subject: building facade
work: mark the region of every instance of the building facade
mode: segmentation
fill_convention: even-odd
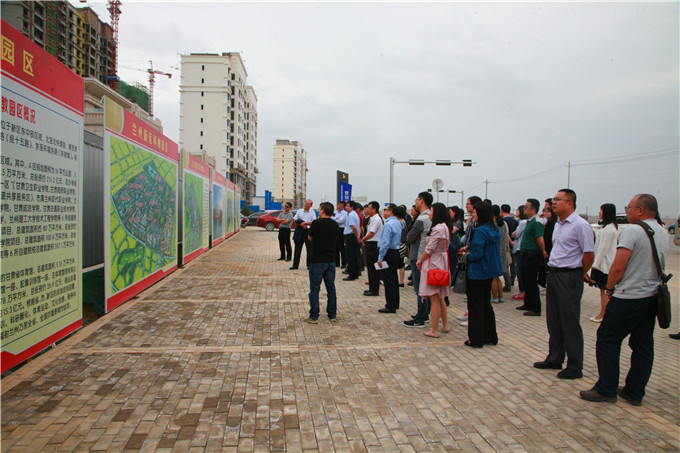
[[[306,183],[307,163],[306,152],[299,141],[277,140],[274,146],[273,161],[273,195],[277,202],[290,202],[296,207],[302,207],[306,198]]]
[[[19,31],[82,77],[94,78],[105,84],[109,75],[115,75],[114,60],[115,44],[113,38],[113,31],[110,25],[101,21],[96,13],[89,7],[77,8],[67,1],[7,1],[3,0],[1,4],[2,19]]]
[[[239,52],[226,52],[219,54],[190,54],[181,56],[180,107],[180,147],[192,153],[200,153],[204,151],[216,159],[216,170],[226,175],[228,179],[241,187],[243,199],[249,203],[256,194],[257,176],[257,97],[253,87],[247,85],[247,72]]]

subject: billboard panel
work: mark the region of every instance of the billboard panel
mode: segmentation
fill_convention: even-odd
[[[177,267],[177,223],[178,145],[111,100],[105,98],[105,131],[104,135],[105,163],[104,192],[105,226],[104,230],[106,299],[105,311],[109,311],[158,281]]]
[[[212,216],[213,236],[213,245],[215,245],[222,241],[226,236],[226,227],[225,229],[226,214],[225,210],[226,206],[226,178],[222,175],[216,172],[213,182]]]
[[[184,246],[184,256],[183,263],[187,263],[208,249],[209,237],[209,201],[210,167],[198,158],[190,154],[185,154],[184,171],[184,224],[184,236],[183,240]]]
[[[82,167],[84,83],[80,77],[2,20],[1,44],[2,48],[1,77],[2,100],[1,153],[1,223],[2,233],[0,242],[1,270],[1,368],[3,372],[17,365],[82,326]]]
[[[235,192],[234,183],[228,180],[227,184],[225,201],[226,209],[226,226],[227,236],[233,235],[236,230],[236,220],[239,216],[235,216],[235,207],[234,202]]]

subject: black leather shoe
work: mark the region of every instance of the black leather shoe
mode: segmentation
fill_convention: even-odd
[[[630,404],[634,406],[641,406],[641,400],[635,399],[630,396],[625,390],[623,387],[619,387],[617,390],[618,397],[619,396],[624,399]]]
[[[344,281],[351,281],[359,279],[357,278],[359,277],[354,277],[348,276],[348,277],[341,279]]]
[[[343,273],[341,274],[349,274],[349,270],[345,270],[341,272]]]
[[[540,361],[542,362],[536,362],[532,365],[536,368],[541,369],[558,369],[558,370],[562,369],[562,364],[554,362],[544,361]]]
[[[557,377],[561,379],[578,379],[583,377],[583,375],[581,371],[573,370],[574,369],[565,368],[565,369],[557,373]]]
[[[379,313],[396,313],[396,310],[394,309],[383,308],[378,310]]]
[[[289,258],[288,258],[284,261],[289,262],[293,259]]]
[[[465,346],[476,348],[481,348],[484,346],[482,345],[477,345],[473,344],[468,340],[467,339],[464,343]]]
[[[522,315],[527,316],[541,316],[541,314],[537,312],[529,310]]]
[[[369,291],[364,291],[363,294],[365,296],[379,296],[379,293],[375,292],[376,293]]]
[[[277,261],[282,261],[286,259],[284,258],[281,258],[277,259]]]
[[[669,334],[668,336],[673,339],[680,340],[680,331],[679,333],[673,334]]]
[[[298,268],[297,266],[293,266],[288,269],[293,270],[299,269]]]
[[[515,308],[518,310],[529,310],[529,308],[524,305],[522,305]]]
[[[595,390],[591,389],[587,390],[580,391],[580,395],[582,399],[589,401],[596,402],[609,402],[613,403],[617,402],[617,396],[609,397],[602,395]]]

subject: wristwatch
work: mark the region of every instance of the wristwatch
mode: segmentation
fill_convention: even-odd
[[[614,289],[605,288],[604,290],[604,294],[607,296],[612,296],[614,292]]]

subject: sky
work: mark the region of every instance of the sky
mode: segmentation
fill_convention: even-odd
[[[474,160],[473,167],[394,165],[394,201],[411,205],[418,192],[431,188],[434,178],[442,179],[445,189],[458,192],[448,196],[448,204],[460,204],[462,192],[517,207],[530,197],[542,199],[556,195],[556,190],[568,186],[577,192],[577,211],[596,216],[600,205],[611,201],[621,213],[635,193],[651,193],[659,199],[661,215],[672,219],[680,213],[679,3],[477,3],[308,3],[142,2],[123,0],[120,22],[119,65],[146,69],[151,59],[156,69],[173,73],[173,78],[157,77],[154,110],[171,140],[179,141],[179,114],[180,54],[241,51],[248,73],[248,82],[258,95],[258,195],[272,189],[273,146],[276,139],[300,140],[308,155],[308,197],[316,202],[336,199],[336,170],[347,172],[355,195],[385,203],[389,196],[390,159]],[[145,72],[119,68],[121,79],[148,84]],[[110,20],[104,2],[87,2],[106,21]],[[447,202],[447,194],[440,194],[439,201]]]

